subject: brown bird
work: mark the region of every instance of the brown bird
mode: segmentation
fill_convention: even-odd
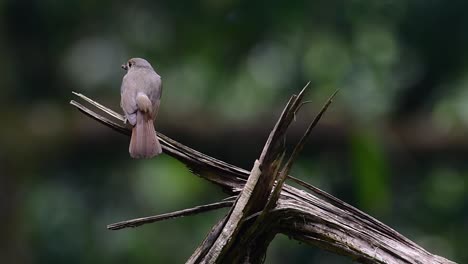
[[[121,67],[127,72],[123,78],[121,88],[121,106],[125,115],[125,122],[129,122],[133,126],[131,139],[129,149],[130,156],[133,158],[150,158],[162,153],[162,149],[155,132],[154,121],[157,115],[160,104],[160,100],[162,93],[162,83],[161,78],[154,70],[150,63],[144,59],[140,58],[133,58]]]

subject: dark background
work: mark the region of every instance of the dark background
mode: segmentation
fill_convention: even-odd
[[[145,57],[163,78],[164,90],[157,130],[195,149],[247,169],[251,168],[283,107],[292,93],[297,93],[308,80],[312,81],[308,100],[287,138],[290,151],[307,123],[336,88],[341,88],[341,92],[310,139],[293,171],[293,175],[313,184],[374,216],[432,252],[461,263],[468,263],[468,182],[468,137],[468,1],[433,1],[389,1],[351,0],[343,1],[249,1],[211,0],[195,1],[36,1],[0,1],[0,107],[2,124],[0,134],[0,263],[180,263],[187,259],[225,210],[119,231],[109,231],[104,227],[112,222],[176,210],[218,200],[226,195],[209,183],[190,174],[181,163],[165,155],[151,160],[131,160],[128,154],[129,139],[85,117],[68,104],[75,90],[119,111],[121,66],[130,57]],[[278,236],[268,250],[267,263],[351,263],[348,259]]]

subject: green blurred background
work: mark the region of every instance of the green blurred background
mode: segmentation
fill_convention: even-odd
[[[336,87],[342,90],[310,139],[294,169],[293,175],[313,184],[376,217],[432,252],[462,263],[468,263],[468,184],[468,137],[468,1],[421,0],[271,1],[204,0],[200,1],[137,1],[51,0],[11,1],[0,1],[0,106],[2,123],[0,133],[0,263],[180,263],[187,259],[225,210],[119,231],[106,231],[107,224],[127,219],[177,210],[221,199],[226,195],[209,183],[190,174],[182,164],[165,155],[152,160],[131,160],[127,154],[129,139],[93,121],[70,106],[71,91],[80,92],[120,112],[121,64],[131,57],[146,57],[163,78],[164,90],[157,126],[158,131],[207,154],[247,169],[251,168],[283,107],[292,93],[297,93],[309,79],[312,83],[307,99],[313,102],[304,106],[288,136],[289,151],[310,120]],[[279,235],[269,248],[266,263],[351,263],[348,259],[298,243]]]

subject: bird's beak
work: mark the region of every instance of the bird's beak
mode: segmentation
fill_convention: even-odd
[[[123,69],[127,71],[128,69],[128,68],[126,64],[122,64],[121,67]]]

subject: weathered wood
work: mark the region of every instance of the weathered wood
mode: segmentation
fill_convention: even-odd
[[[137,227],[145,224],[152,223],[169,219],[193,215],[209,211],[232,206],[234,202],[232,201],[223,201],[210,204],[198,206],[178,211],[153,216],[137,218],[137,219],[128,220],[108,225],[107,228],[111,230],[117,230],[126,228],[131,227]]]
[[[271,191],[275,183],[278,184],[276,177],[280,168],[284,150],[284,145],[285,135],[292,121],[307,88],[308,83],[298,96],[293,95],[287,104],[284,110],[269,136],[262,152],[259,158],[255,163],[246,183],[239,196],[239,198],[228,215],[227,221],[223,222],[223,229],[215,241],[210,245],[211,241],[205,242],[199,247],[209,248],[208,252],[204,255],[194,255],[189,259],[189,263],[239,263],[252,262],[252,256],[260,260],[264,256],[269,243],[273,237],[271,232],[265,232],[270,223],[264,220],[264,215],[266,215],[265,207],[271,197]],[[265,211],[265,214],[258,218],[253,222],[247,222],[243,220],[259,211]]]
[[[454,263],[445,258],[432,254],[389,227],[363,212],[319,189],[295,178],[287,177],[297,182],[308,191],[298,189],[286,184],[282,187],[279,197],[273,208],[263,215],[262,223],[265,227],[258,236],[252,238],[263,243],[237,261],[256,263],[261,263],[269,243],[277,233],[282,233],[297,240],[340,254],[348,256],[357,261],[364,263]],[[250,172],[208,156],[183,145],[163,135],[158,133],[164,152],[182,162],[195,174],[223,188],[226,193],[233,195],[239,195],[243,190],[249,175],[259,177],[258,172]],[[218,222],[189,260],[189,263],[206,263],[204,259],[218,240],[235,208],[235,205],[228,215]],[[129,135],[129,129],[122,125],[97,114],[73,100],[71,103],[84,113],[107,126],[125,135]],[[242,227],[237,231],[240,235],[244,231],[249,231],[250,224],[244,225],[258,220],[263,210],[247,215],[243,214],[237,224]],[[123,121],[120,115],[84,96],[79,96],[118,120]],[[228,256],[230,252],[211,252],[218,256]],[[210,258],[219,264],[224,259]],[[278,151],[272,161],[278,160]],[[220,250],[228,248],[222,245]],[[259,167],[261,172],[261,167],[259,163],[255,168]],[[230,232],[234,238],[236,233]],[[251,181],[258,182],[258,178]]]

